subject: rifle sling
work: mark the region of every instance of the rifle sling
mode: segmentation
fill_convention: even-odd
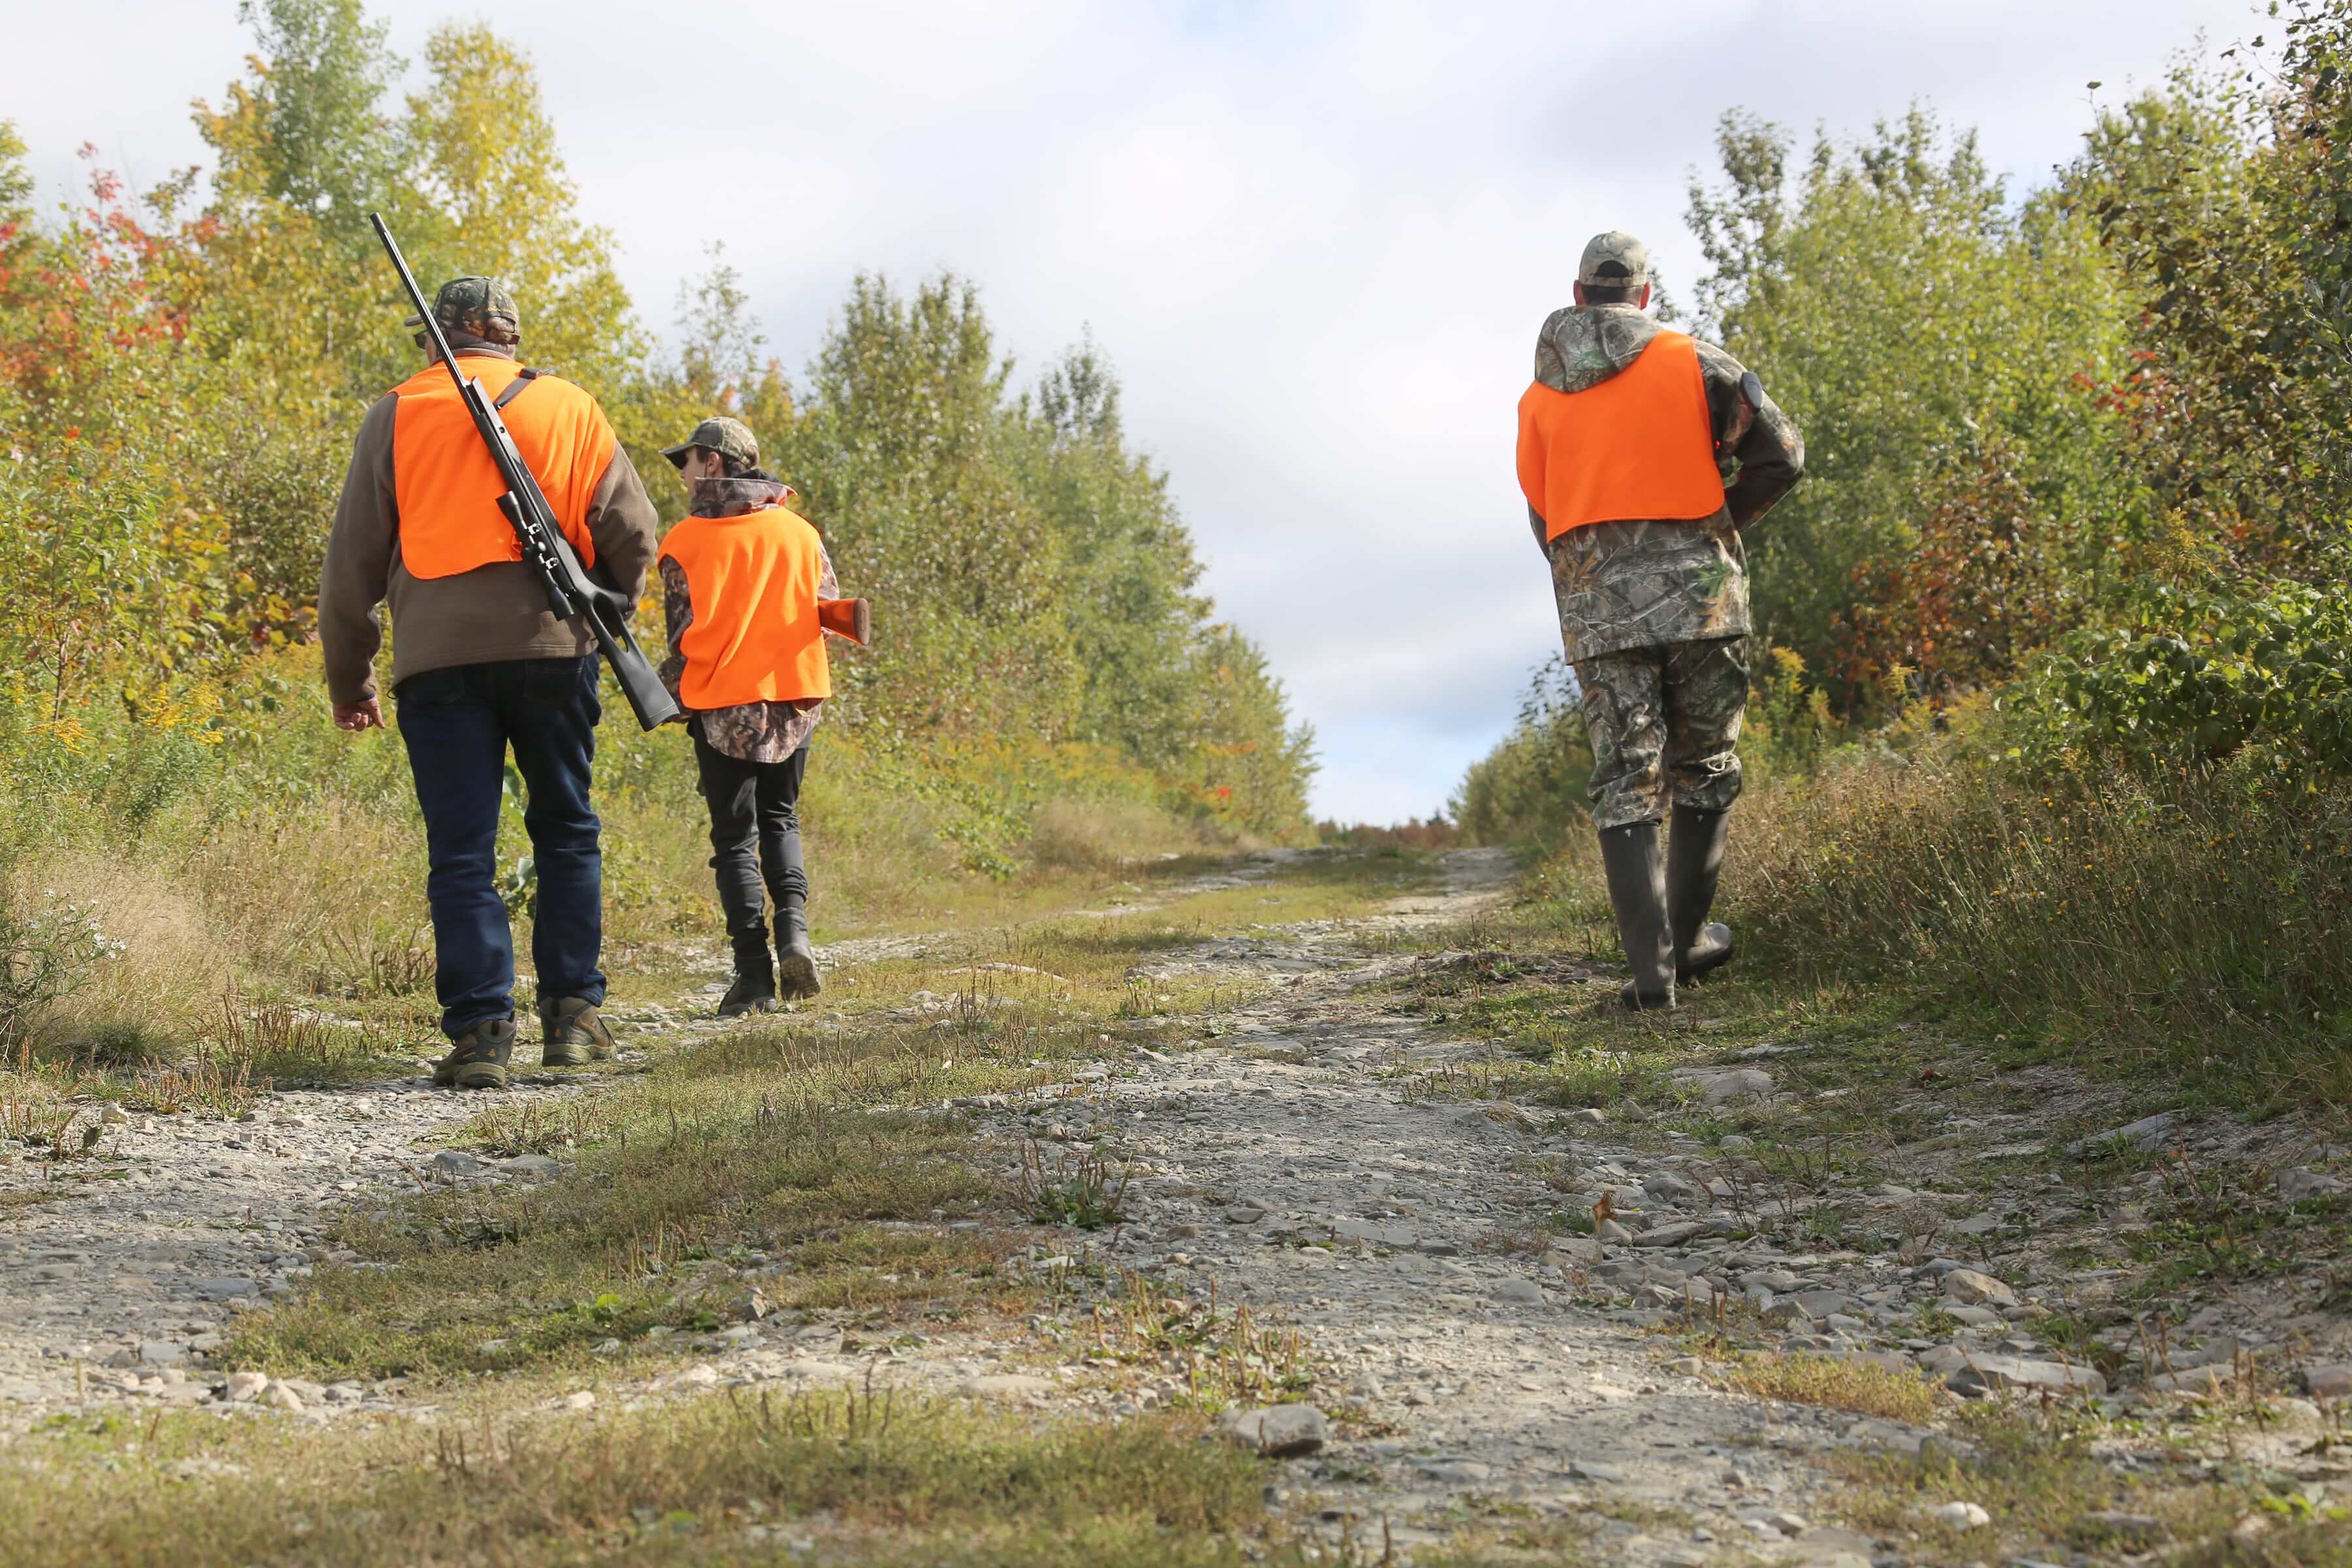
[[[501,411],[525,391],[542,372],[534,368],[526,367],[520,370],[515,379],[493,401],[493,409]]]

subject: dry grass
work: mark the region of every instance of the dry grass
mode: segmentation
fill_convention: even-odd
[[[1140,801],[1063,798],[1047,801],[1036,813],[1031,827],[1030,855],[1038,866],[1067,869],[1109,870],[1177,856],[1196,855],[1226,847],[1209,843],[1197,826],[1178,820],[1157,807]]]
[[[829,1561],[1078,1567],[1107,1563],[1206,1568],[1309,1562],[1265,1513],[1262,1464],[1223,1446],[1202,1443],[1197,1421],[1182,1417],[1102,1426],[1011,1417],[954,1403],[856,1390],[793,1396],[719,1397],[572,1420],[490,1409],[431,1426],[314,1427],[163,1415],[147,1423],[61,1420],[0,1456],[0,1554],[7,1560],[100,1564],[163,1561],[200,1568],[271,1561],[320,1565],[493,1562],[520,1568],[619,1558],[653,1564],[792,1559],[794,1542],[821,1542]]]
[[[1869,1363],[1801,1353],[1758,1353],[1740,1356],[1717,1373],[1723,1386],[1755,1397],[1817,1406],[1915,1424],[1927,1423],[1948,1400],[1934,1383],[1915,1371],[1898,1372]]]

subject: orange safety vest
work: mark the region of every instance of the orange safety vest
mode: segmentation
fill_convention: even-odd
[[[401,557],[406,572],[417,578],[440,578],[522,557],[512,526],[495,504],[505,488],[445,368],[436,363],[396,387],[394,468]],[[594,566],[594,545],[586,525],[589,505],[616,451],[614,431],[593,396],[573,384],[542,373],[529,380],[500,410],[502,419],[584,567]],[[495,403],[516,381],[522,367],[501,356],[458,353],[459,369],[480,384]]]
[[[677,562],[686,575],[692,609],[692,620],[679,644],[688,665],[678,690],[689,709],[707,710],[759,702],[827,698],[832,692],[819,605],[824,555],[818,532],[806,520],[781,506],[725,517],[687,516],[663,540],[661,555]]]
[[[1578,393],[1563,393],[1538,382],[1531,384],[1519,402],[1518,475],[1526,499],[1546,522],[1548,542],[1574,528],[1608,521],[1703,520],[1725,505],[1725,492],[1714,453],[1713,426],[1696,342],[1685,334],[1661,331],[1618,374]]]

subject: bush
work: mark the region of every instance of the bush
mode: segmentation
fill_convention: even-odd
[[[49,889],[27,908],[6,897],[5,884],[0,887],[0,1060],[20,1060],[39,1021],[50,1006],[85,985],[101,963],[119,953],[121,945],[109,939],[91,912]]]

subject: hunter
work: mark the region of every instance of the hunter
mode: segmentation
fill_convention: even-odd
[[[1599,234],[1583,250],[1571,306],[1553,311],[1538,333],[1533,382],[1520,400],[1517,468],[1533,532],[1549,563],[1566,656],[1577,680],[1594,762],[1589,793],[1619,934],[1633,973],[1621,995],[1628,1008],[1672,1008],[1677,989],[1732,959],[1730,929],[1707,921],[1723,862],[1729,811],[1742,786],[1737,743],[1748,689],[1749,597],[1742,535],[1801,479],[1804,457],[1800,434],[1751,374],[1724,350],[1665,328],[1645,312],[1651,291],[1647,249],[1630,234]],[[1672,833],[1661,845],[1662,815],[1671,798]]]
[[[688,489],[688,513],[664,537],[658,555],[669,650],[660,673],[685,710],[710,821],[711,865],[733,954],[734,977],[717,1011],[720,1019],[772,1010],[782,1000],[814,997],[821,989],[806,913],[809,890],[800,829],[799,799],[807,769],[809,741],[832,687],[824,636],[829,631],[863,644],[871,637],[867,602],[838,599],[835,571],[817,530],[791,507],[798,493],[761,468],[756,438],[740,420],[716,416],[700,423],[686,441],[665,450]],[[775,909],[773,959],[763,893]]]
[[[536,882],[532,940],[544,1067],[563,1068],[614,1056],[614,1039],[597,1012],[603,1001],[600,824],[590,799],[600,674],[593,637],[580,619],[557,620],[496,500],[505,488],[425,331],[414,337],[431,363],[374,404],[362,423],[328,544],[319,600],[319,626],[335,725],[355,732],[384,724],[373,665],[383,637],[377,605],[389,598],[393,625],[392,692],[426,833],[441,1026],[453,1047],[433,1069],[436,1083],[464,1089],[505,1087],[515,1044],[513,935],[497,877],[496,847],[509,748],[523,783]],[[491,396],[583,565],[635,599],[655,554],[658,517],[596,399],[577,385],[518,363],[519,315],[509,290],[486,277],[460,277],[439,289],[433,309],[461,369]]]

